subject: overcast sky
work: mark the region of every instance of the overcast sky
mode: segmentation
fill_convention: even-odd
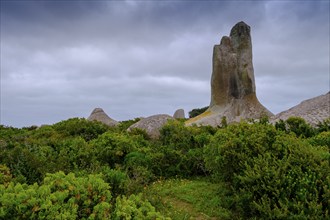
[[[73,117],[87,117],[95,107],[102,107],[111,118],[119,121],[162,113],[172,115],[176,109],[183,108],[187,114],[191,109],[207,106],[210,102],[210,84],[213,46],[219,43],[222,36],[229,35],[231,29],[238,21],[244,21],[251,27],[254,69],[256,84],[257,96],[262,104],[275,114],[298,104],[302,101],[328,92],[330,80],[329,71],[329,1],[191,1],[45,1],[1,1],[1,113],[0,124],[18,127],[34,125],[51,124]]]

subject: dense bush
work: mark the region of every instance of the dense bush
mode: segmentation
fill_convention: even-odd
[[[73,118],[63,121],[62,121],[53,125],[53,127],[56,131],[65,136],[79,136],[88,141],[95,138],[101,134],[102,134],[108,130],[112,129],[111,128],[104,124],[100,122],[96,121],[89,121],[83,118]]]
[[[282,119],[277,122],[276,121],[275,127],[279,130],[286,131],[287,133],[292,132],[298,137],[307,137],[305,138],[311,137],[315,134],[317,130],[307,123],[306,122],[303,118],[297,117],[290,117],[285,121],[282,120]]]
[[[12,175],[9,168],[5,165],[0,164],[0,184],[2,184],[6,186],[10,183],[12,179]]]
[[[330,193],[329,189],[330,183],[329,172],[330,168],[327,159],[329,156],[329,152],[322,148],[316,148],[309,145],[307,141],[300,139],[295,136],[278,131],[272,125],[239,123],[238,125],[230,125],[227,129],[218,131],[215,135],[210,143],[205,149],[205,159],[207,168],[213,173],[218,181],[224,181],[231,185],[233,196],[236,198],[235,203],[236,211],[244,218],[281,219],[293,218],[324,219],[329,217],[329,198]]]
[[[104,163],[108,164],[111,167],[115,167],[116,164],[122,164],[124,161],[126,155],[131,152],[135,150],[137,147],[136,143],[129,135],[122,133],[106,132],[93,141],[91,144],[96,152],[97,156],[97,159]]]
[[[120,195],[127,194],[128,190],[129,189],[127,189],[130,182],[128,175],[123,171],[115,169],[110,169],[109,167],[105,166],[101,168],[100,171],[102,173],[102,177],[104,181],[108,183],[111,188],[111,192],[112,192],[114,198],[115,198]]]
[[[330,131],[330,117],[328,118],[323,121],[318,123],[317,126],[317,132],[321,132]]]
[[[169,177],[178,175],[187,177],[197,175],[204,175],[205,173],[203,154],[203,148],[209,141],[211,136],[215,133],[215,129],[211,127],[188,127],[184,125],[184,122],[176,121],[171,121],[163,127],[160,132],[160,140],[156,149],[158,153],[152,154],[154,169],[157,175]]]
[[[192,109],[189,113],[189,118],[192,118],[197,116],[205,112],[209,107],[210,106],[205,106],[207,107]]]
[[[18,129],[10,127],[0,126],[0,219],[36,219],[40,218],[49,219],[57,218],[74,219],[149,219],[164,218],[139,194],[155,181],[165,178],[203,178],[211,174],[220,187],[229,186],[226,190],[226,208],[234,213],[228,216],[246,219],[250,218],[263,219],[329,219],[330,183],[329,173],[330,167],[330,144],[329,121],[322,122],[315,129],[299,118],[292,118],[285,121],[280,121],[274,126],[268,123],[267,117],[257,121],[244,122],[233,125],[226,125],[219,128],[207,127],[185,126],[183,121],[174,120],[167,123],[161,130],[159,140],[150,140],[145,131],[137,129],[127,132],[127,127],[137,120],[123,122],[116,128],[110,128],[100,123],[74,118],[51,125]]]
[[[32,185],[10,183],[7,187],[0,185],[0,219],[80,219],[84,218],[95,219],[105,219],[109,217],[111,213],[111,205],[109,202],[111,198],[111,194],[109,190],[109,185],[103,181],[100,177],[91,175],[87,177],[76,177],[72,174],[65,175],[63,172],[53,174],[49,174],[40,186],[36,183]]]
[[[142,219],[148,220],[161,219],[166,220],[171,218],[167,218],[156,211],[155,207],[150,204],[150,202],[143,199],[141,194],[137,194],[139,195],[132,195],[128,197],[124,196],[120,197],[117,197],[116,201],[116,205],[114,213],[114,217],[113,219],[117,220],[126,219],[128,220],[133,219],[137,220]]]
[[[112,204],[112,197],[109,184],[105,182],[100,175],[89,175],[86,177],[77,177],[72,173],[65,175],[62,171],[54,174],[48,174],[41,185],[35,184],[31,185],[10,183],[9,185],[0,185],[0,219],[167,219],[158,212],[147,200],[143,199],[141,194],[137,195],[131,195],[127,197],[119,194]],[[119,172],[107,170],[105,178],[110,181],[115,188],[121,187],[121,183],[125,177]],[[6,174],[8,169],[3,169]]]
[[[322,132],[310,138],[309,137],[309,142],[314,146],[321,146],[328,147],[330,152],[330,131],[326,131]]]

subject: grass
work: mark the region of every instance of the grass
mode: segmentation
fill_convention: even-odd
[[[172,218],[173,219],[197,219],[201,220],[206,219],[231,219],[232,215],[228,208],[230,201],[229,197],[225,194],[228,192],[224,186],[212,183],[206,179],[184,180],[186,179],[171,179],[173,180],[158,181],[145,189],[145,195],[159,210],[163,214]]]

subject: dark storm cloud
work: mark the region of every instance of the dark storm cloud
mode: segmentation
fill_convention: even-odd
[[[252,33],[255,73],[258,97],[268,108],[276,113],[290,107],[300,101],[326,92],[329,69],[329,2],[321,1],[159,1],[1,1],[1,123],[18,126],[35,124],[52,123],[70,117],[86,117],[94,107],[102,107],[115,119],[122,120],[159,113],[172,114],[176,108],[184,108],[188,111],[196,107],[209,105],[212,52],[213,45],[220,42],[221,36],[228,35],[232,26],[237,22],[243,20],[251,26]]]

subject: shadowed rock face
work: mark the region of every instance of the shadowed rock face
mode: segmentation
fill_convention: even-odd
[[[250,31],[250,27],[243,22],[238,22],[232,29],[229,37],[227,36],[222,37],[220,45],[215,45],[213,51],[213,64],[211,82],[211,100],[209,108],[205,113],[199,117],[187,122],[189,123],[204,124],[216,126],[221,124],[221,118],[226,117],[228,122],[237,121],[248,118],[260,118],[260,116],[265,115],[272,116],[271,112],[261,105],[256,96],[256,91],[252,58],[252,47]]]

